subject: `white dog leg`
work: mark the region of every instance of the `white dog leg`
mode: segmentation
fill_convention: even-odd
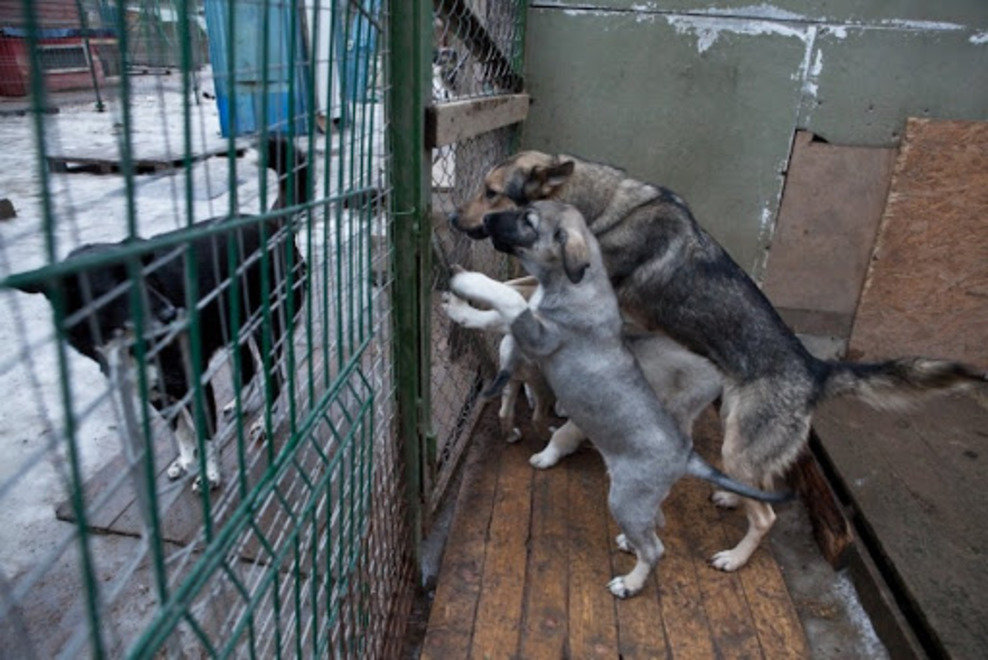
[[[441,307],[452,321],[465,328],[472,329],[505,332],[509,330],[500,313],[494,310],[481,310],[474,307],[465,300],[448,292],[443,292]]]
[[[477,272],[459,272],[452,277],[450,284],[451,290],[458,296],[467,300],[482,303],[497,311],[508,325],[528,308],[528,303],[520,293],[513,288]]]
[[[553,466],[562,458],[577,450],[585,435],[573,421],[569,420],[560,428],[554,431],[547,446],[540,452],[530,457],[530,465],[540,469],[546,469]]]

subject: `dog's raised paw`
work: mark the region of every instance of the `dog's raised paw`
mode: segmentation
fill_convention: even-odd
[[[715,490],[711,496],[711,500],[717,507],[727,509],[733,509],[739,506],[741,498],[737,494],[722,490]]]
[[[743,557],[733,549],[718,552],[711,557],[710,562],[713,567],[726,572],[732,572],[737,570],[743,566],[747,561],[747,557]]]
[[[615,596],[622,599],[625,599],[635,595],[635,592],[627,587],[624,580],[624,576],[617,576],[610,581],[607,586],[610,592]]]

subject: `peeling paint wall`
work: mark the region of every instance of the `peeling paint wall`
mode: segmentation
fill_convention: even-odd
[[[866,146],[895,146],[908,116],[988,120],[988,1],[958,0],[938,4],[927,0],[892,0],[864,3],[854,0],[779,0],[771,4],[726,0],[705,3],[687,0],[532,0],[528,18],[527,85],[535,101],[525,127],[524,147],[568,152],[626,167],[633,175],[672,187],[689,201],[699,219],[749,272],[760,278],[770,244],[794,131],[805,128],[833,143]]]

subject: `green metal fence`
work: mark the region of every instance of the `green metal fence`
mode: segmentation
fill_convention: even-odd
[[[478,394],[493,343],[452,328],[434,303],[452,262],[506,277],[508,265],[489,248],[450,231],[444,216],[477,188],[486,170],[516,147],[519,118],[458,129],[457,137],[437,140],[423,125],[427,115],[459,109],[482,119],[474,103],[520,93],[524,0],[249,0],[158,0],[138,3],[97,0],[25,0],[0,7],[0,265],[0,657],[218,657],[399,656],[416,578],[417,543],[446,491],[480,409]]]
[[[399,651],[414,578],[403,446],[397,428],[396,370],[392,352],[394,317],[392,178],[396,166],[390,144],[392,42],[390,4],[368,0],[157,2],[23,2],[5,21],[0,75],[26,77],[28,96],[3,99],[0,123],[5,163],[0,174],[0,196],[11,201],[16,216],[0,221],[0,393],[0,655],[12,657],[166,657],[396,656]],[[85,57],[120,57],[100,75],[105,113],[88,97],[60,93],[73,73],[45,67],[40,54],[57,39],[83,40],[99,31],[103,51],[83,45]],[[182,439],[196,447],[189,473],[171,481],[168,468]],[[136,66],[151,53],[167,53],[178,66],[170,75]],[[192,488],[214,452],[222,480],[217,488]],[[139,30],[141,44],[133,43],[133,17],[151,16],[168,30]],[[209,34],[213,64],[199,67],[198,35]],[[286,139],[287,153],[267,151],[274,134]],[[290,169],[280,180],[270,167],[277,158]],[[88,358],[70,346],[99,345]],[[55,36],[52,20],[70,29]],[[182,382],[176,397],[169,376]]]

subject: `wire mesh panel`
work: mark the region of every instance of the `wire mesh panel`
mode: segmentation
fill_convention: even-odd
[[[442,0],[434,3],[433,103],[438,104],[520,91],[524,8],[522,0]],[[443,495],[479,411],[481,383],[490,366],[498,337],[483,337],[453,325],[439,307],[439,296],[433,296],[432,319],[432,429],[436,443],[432,450],[433,481],[429,495],[434,507]],[[509,276],[509,262],[484,242],[472,241],[449,227],[445,217],[479,190],[488,170],[515,150],[518,126],[507,126],[433,149],[432,182],[434,291],[447,290],[449,266],[456,264],[486,273],[500,280]]]
[[[400,450],[392,428],[395,412],[391,345],[390,162],[387,145],[386,5],[376,0],[106,2],[0,3],[4,48],[16,54],[2,69],[0,131],[6,161],[0,175],[4,217],[0,224],[0,484],[0,655],[15,657],[135,656],[393,656],[399,647],[413,579]],[[105,67],[72,82],[60,78],[45,47],[57,28],[82,45],[76,62],[109,60]],[[155,53],[169,53],[176,71],[147,68]]]

